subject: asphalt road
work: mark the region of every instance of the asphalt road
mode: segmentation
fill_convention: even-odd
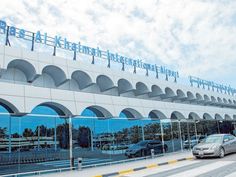
[[[230,154],[221,159],[217,158],[207,158],[198,160],[198,159],[187,161],[180,162],[169,165],[157,167],[156,168],[143,170],[138,172],[125,175],[122,177],[236,177],[236,154]]]

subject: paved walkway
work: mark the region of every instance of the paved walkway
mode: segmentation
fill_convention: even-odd
[[[55,176],[60,177],[68,176],[72,177],[76,177],[80,176],[85,177],[89,177],[102,176],[102,175],[116,172],[120,172],[122,171],[124,172],[130,170],[130,169],[141,168],[154,165],[157,164],[159,164],[167,162],[175,162],[175,160],[180,159],[189,158],[193,157],[191,152],[190,151],[187,151],[183,152],[177,152],[164,155],[165,156],[158,157],[151,159],[138,160],[136,161],[128,162],[120,164],[109,165],[107,166],[95,167],[87,169],[83,169],[82,171],[76,171],[78,170],[72,171],[68,171],[59,173],[55,173],[42,175],[40,176],[47,177],[51,177]]]

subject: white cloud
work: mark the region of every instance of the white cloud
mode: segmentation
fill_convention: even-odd
[[[73,41],[78,41],[93,46],[99,46],[105,50],[109,50],[123,54],[132,57],[138,57],[143,58],[150,62],[164,64],[180,71],[182,76],[194,75],[215,80],[229,81],[231,84],[236,86],[236,82],[232,76],[236,66],[236,53],[234,52],[236,48],[236,0],[170,0],[153,0],[147,1],[139,0],[135,1],[119,0],[114,1],[100,0],[88,0],[84,1],[72,0],[68,1],[62,0],[49,1],[45,0],[37,1],[1,0],[1,8],[0,17],[17,26],[26,28],[35,31],[40,30],[48,33],[52,36],[58,34],[64,36]]]

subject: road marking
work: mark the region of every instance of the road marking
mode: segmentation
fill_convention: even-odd
[[[196,164],[201,162],[199,161],[181,161],[177,163],[176,162],[174,166],[172,165],[164,165],[159,167],[161,168],[152,168],[152,170],[148,169],[141,170],[136,172],[131,173],[133,174],[129,174],[127,175],[126,173],[125,177],[141,177],[151,175],[158,173],[167,171],[177,168],[183,167],[187,165]]]
[[[129,170],[124,170],[119,172],[119,175],[127,174],[133,172],[133,169],[127,169]]]
[[[224,177],[236,177],[236,172],[232,173]]]
[[[150,168],[158,167],[158,164],[152,164],[145,167]]]
[[[175,160],[171,160],[173,161],[168,161],[169,164],[177,163],[179,161]]]
[[[185,176],[192,177],[203,174],[204,173],[211,171],[218,168],[219,167],[225,166],[236,162],[232,161],[217,161],[219,162],[215,162],[207,165],[201,166],[200,167],[189,170],[182,172],[178,173],[174,175],[168,176],[171,177],[181,177]]]

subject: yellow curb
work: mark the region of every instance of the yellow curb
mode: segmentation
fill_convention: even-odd
[[[129,170],[124,170],[119,172],[119,175],[125,174],[133,172],[133,169],[127,169]]]
[[[189,157],[185,159],[189,160],[193,160],[195,158],[193,157]]]
[[[156,164],[152,164],[145,167],[150,168],[158,167],[158,165]]]
[[[168,165],[169,164],[177,163],[177,160],[170,160],[172,161],[168,161]]]

